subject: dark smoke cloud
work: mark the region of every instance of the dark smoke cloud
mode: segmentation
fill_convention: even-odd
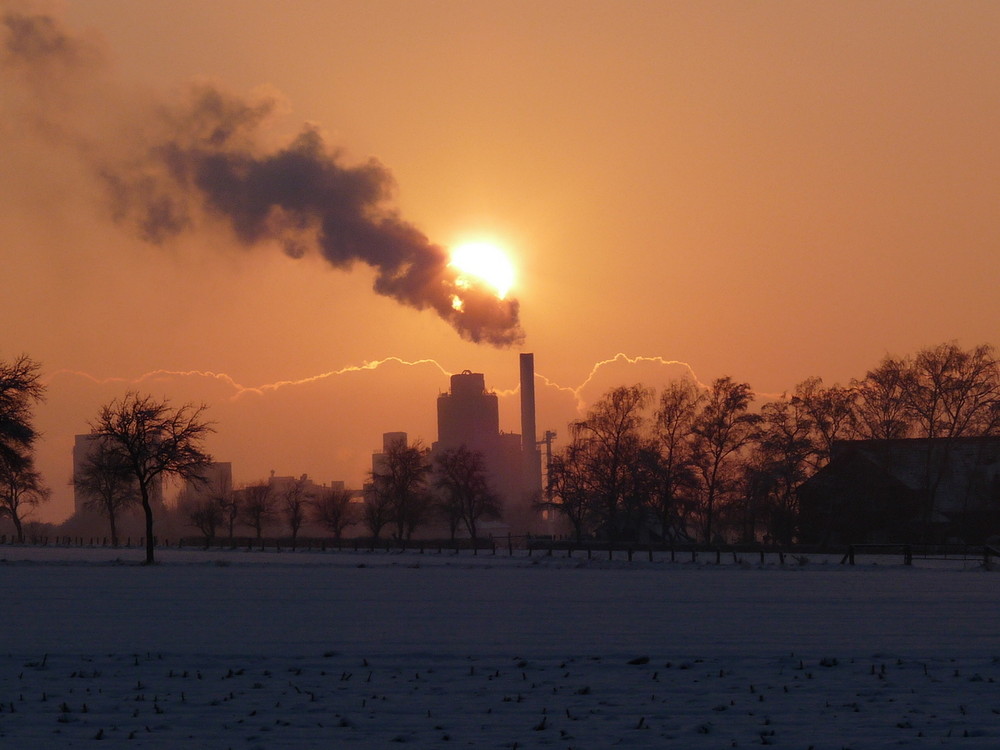
[[[96,64],[102,59],[95,44],[65,32],[57,21],[49,16],[35,15],[14,10],[3,12],[3,49],[2,62],[5,67],[16,67],[24,71],[36,70],[49,75],[60,70],[71,70]]]
[[[132,134],[135,142],[85,149],[110,197],[113,219],[132,228],[146,241],[160,245],[213,223],[223,223],[241,245],[279,244],[292,258],[316,250],[334,267],[347,270],[357,261],[375,269],[374,291],[417,309],[431,308],[468,340],[506,346],[523,341],[516,299],[500,300],[484,287],[459,285],[456,271],[448,266],[448,252],[400,217],[391,204],[394,182],[390,172],[376,160],[346,166],[314,126],[306,126],[286,147],[264,148],[265,127],[275,107],[274,99],[241,97],[205,84],[192,87],[184,101],[149,108]],[[19,71],[35,86],[45,86],[45,80],[95,65],[96,48],[69,34],[50,16],[9,13],[3,15],[2,67]]]

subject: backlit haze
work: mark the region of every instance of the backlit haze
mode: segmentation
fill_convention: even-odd
[[[36,517],[59,521],[71,512],[71,445],[102,405],[129,389],[207,405],[218,430],[207,445],[217,460],[232,461],[236,483],[263,479],[270,471],[359,486],[385,431],[403,430],[428,444],[436,438],[435,401],[453,373],[473,369],[501,394],[501,429],[517,433],[517,353],[535,352],[539,427],[566,434],[566,423],[610,386],[642,382],[655,387],[689,372],[703,383],[727,374],[764,394],[779,394],[814,374],[830,384],[862,376],[882,358],[951,340],[970,346],[999,340],[1000,4],[993,2],[448,2],[304,2],[80,0],[51,3],[0,3],[0,198],[0,289],[4,303],[0,359],[26,353],[42,364],[49,395],[37,413],[39,466],[55,495]],[[487,238],[509,255],[516,277],[507,294],[461,280],[448,251],[473,238]]]

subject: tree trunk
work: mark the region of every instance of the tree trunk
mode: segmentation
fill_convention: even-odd
[[[155,564],[155,540],[153,534],[153,512],[149,501],[148,490],[145,484],[141,484],[141,502],[145,517],[146,540],[145,538],[146,554],[145,564],[150,565]]]

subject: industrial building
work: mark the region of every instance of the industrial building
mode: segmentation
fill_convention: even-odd
[[[467,371],[451,376],[449,392],[440,394],[437,400],[438,439],[432,446],[433,453],[463,446],[483,454],[493,490],[502,498],[505,524],[515,533],[524,533],[536,530],[539,515],[534,506],[542,497],[541,458],[536,438],[533,353],[520,354],[521,434],[500,431],[498,398],[495,392],[487,390],[484,374]]]

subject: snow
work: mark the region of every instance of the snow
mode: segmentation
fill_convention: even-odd
[[[3,650],[0,654],[0,747],[35,748],[94,746],[241,748],[385,747],[570,748],[643,747],[723,748],[767,745],[781,748],[1000,747],[1000,609],[997,575],[971,560],[904,566],[894,559],[843,567],[831,559],[781,566],[774,561],[728,564],[549,557],[454,554],[160,550],[156,567],[138,566],[141,550],[0,547]]]

